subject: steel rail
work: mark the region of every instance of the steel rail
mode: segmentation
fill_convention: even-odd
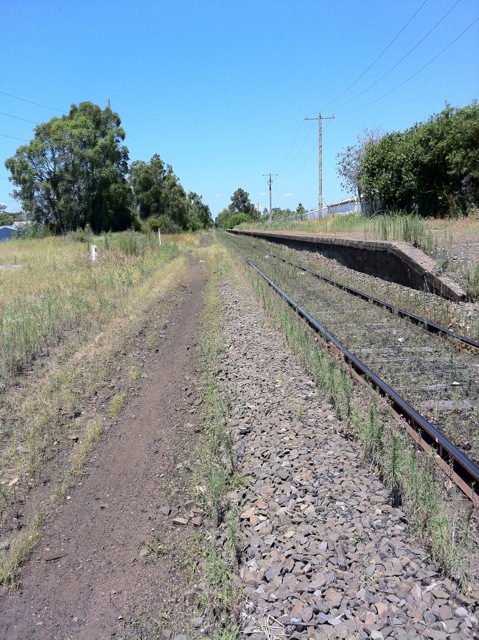
[[[428,331],[435,334],[444,334],[458,341],[468,348],[472,348],[479,351],[479,343],[471,339],[456,333],[442,326],[390,304],[361,291],[343,284],[326,276],[313,271],[297,263],[295,263],[273,253],[270,253],[273,257],[309,274],[329,284],[345,291],[364,300],[386,309],[393,314],[402,318],[406,318],[415,324],[420,325]]]
[[[281,289],[264,273],[252,262],[243,255],[245,262],[256,271],[267,283],[274,290],[278,293],[299,316],[306,320],[309,326],[319,333],[341,353],[345,360],[354,371],[362,377],[366,377],[391,403],[391,408],[404,419],[412,427],[419,437],[414,439],[426,450],[434,450],[436,454],[436,461],[440,463],[441,468],[450,476],[475,506],[479,506],[479,468],[458,449],[435,427],[431,424],[411,406],[393,389],[345,347],[323,326]]]

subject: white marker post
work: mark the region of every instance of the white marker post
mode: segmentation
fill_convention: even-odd
[[[91,244],[93,245],[90,245],[91,257],[92,262],[96,262],[97,256],[97,247],[95,244]]]
[[[159,245],[160,247],[162,243],[161,240],[161,233],[159,228],[158,230],[158,235]]]

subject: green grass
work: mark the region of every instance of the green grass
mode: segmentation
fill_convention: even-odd
[[[202,326],[203,330],[200,342],[201,364],[201,392],[204,399],[202,414],[204,442],[196,457],[200,463],[196,466],[194,478],[198,499],[209,515],[213,528],[209,535],[199,541],[194,555],[201,558],[198,569],[205,585],[197,604],[201,612],[214,621],[214,637],[226,640],[236,640],[239,630],[236,619],[242,594],[234,584],[234,575],[240,551],[239,516],[238,511],[228,505],[227,494],[238,485],[238,478],[235,474],[235,458],[232,438],[227,425],[227,406],[215,379],[218,358],[224,348],[224,337],[221,330],[222,310],[219,287],[225,278],[234,278],[233,271],[226,252],[218,244],[199,250],[198,255],[204,259],[208,275],[208,281]],[[220,534],[223,528],[226,532],[225,542]]]
[[[468,300],[479,300],[479,264],[473,265],[469,265],[469,264],[464,267],[462,277],[463,286],[467,296]]]

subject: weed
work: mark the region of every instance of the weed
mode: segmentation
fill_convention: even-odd
[[[155,335],[153,334],[149,336],[146,342],[147,349],[151,350],[156,344],[158,339],[159,338]]]
[[[204,562],[204,572],[207,580],[208,588],[207,593],[203,595],[203,601],[200,597],[200,604],[218,612],[230,612],[235,609],[241,597],[241,592],[233,585],[233,573],[226,562],[212,546],[203,548]]]
[[[95,419],[89,423],[81,442],[79,442],[76,448],[69,468],[62,471],[61,476],[56,485],[55,494],[55,499],[59,500],[63,497],[70,486],[74,478],[83,472],[84,465],[88,455],[94,445],[100,440],[102,429],[102,423],[100,419]]]
[[[128,373],[128,379],[129,383],[132,383],[136,381],[140,378],[141,374],[141,369],[142,368],[137,365],[133,365],[130,369]]]
[[[365,454],[368,459],[375,464],[379,466],[384,449],[383,436],[384,428],[379,416],[377,405],[375,403],[371,403],[368,410],[364,433],[364,442]]]
[[[171,620],[171,614],[167,611],[162,611],[157,614],[158,616],[157,620],[153,620],[152,623],[153,628],[157,630],[161,630],[163,626],[163,622]]]
[[[109,414],[112,419],[116,419],[119,415],[124,404],[126,397],[126,393],[122,391],[117,393],[111,398],[110,403],[110,407]]]
[[[235,640],[239,637],[240,627],[234,623],[233,625],[229,625],[225,628],[221,630],[218,636],[218,640]]]
[[[226,518],[227,540],[234,564],[238,562],[241,550],[240,541],[240,516],[239,511],[235,508],[233,508],[228,511]]]
[[[404,458],[403,454],[406,444],[403,437],[396,433],[392,433],[388,441],[388,445],[385,452],[383,462],[384,476],[385,482],[391,491],[391,501],[394,506],[398,506],[401,502],[401,479],[403,471]]]
[[[372,560],[370,565],[367,567],[363,567],[360,573],[360,581],[363,587],[371,587],[377,584],[379,576],[379,572],[376,568],[374,561]]]
[[[40,528],[44,518],[42,514],[37,512],[34,517],[31,525],[23,530],[16,540],[14,540],[10,547],[0,558],[0,585],[13,585],[15,581],[15,573],[17,569],[29,556],[40,540]]]
[[[170,550],[161,543],[157,538],[153,540],[140,545],[140,549],[146,550],[148,556],[152,558],[156,562],[160,557],[164,557],[170,554]]]
[[[468,266],[464,269],[463,280],[464,287],[468,300],[477,300],[479,297],[479,264],[472,266]]]

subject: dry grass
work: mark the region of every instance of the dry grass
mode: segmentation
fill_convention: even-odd
[[[161,250],[156,244],[145,245],[138,255],[120,251],[110,237],[110,249],[99,250],[99,261],[94,265],[88,260],[88,245],[60,239],[51,239],[10,243],[1,247],[0,262],[24,264],[22,270],[1,271],[0,304],[3,319],[13,310],[35,319],[38,308],[48,308],[44,332],[27,334],[29,349],[19,346],[21,333],[17,331],[10,334],[18,337],[16,357],[5,363],[5,351],[0,351],[0,381],[4,388],[0,407],[0,535],[3,521],[18,500],[29,500],[29,490],[37,485],[45,468],[58,480],[52,497],[61,498],[73,480],[81,471],[89,452],[101,436],[101,432],[120,411],[129,387],[138,377],[137,370],[125,369],[122,385],[100,415],[100,406],[90,401],[108,378],[112,369],[116,370],[118,358],[125,355],[125,345],[137,335],[154,308],[155,323],[165,322],[173,301],[170,293],[187,278],[188,268],[184,253],[194,247],[198,240],[192,237],[184,239],[186,244],[173,244],[164,238]],[[37,526],[33,534],[13,543],[8,553],[0,552],[3,583],[11,580],[17,566],[28,554],[37,539]],[[44,504],[30,504],[29,512],[43,512]],[[48,302],[43,307],[38,301]]]

